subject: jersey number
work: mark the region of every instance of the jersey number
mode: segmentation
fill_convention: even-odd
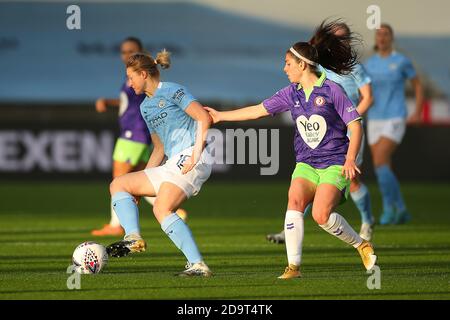
[[[177,162],[177,166],[181,171],[182,167],[183,169],[184,163],[187,159],[191,157],[190,155],[180,155],[180,157],[178,161]]]

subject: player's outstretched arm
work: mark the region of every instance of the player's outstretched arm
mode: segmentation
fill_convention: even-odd
[[[213,123],[217,123],[223,121],[242,121],[253,120],[261,118],[270,115],[262,103],[257,105],[242,108],[230,111],[218,111],[214,109],[209,107],[204,107],[209,113],[213,121]]]
[[[105,112],[106,112],[107,108],[112,106],[115,107],[119,107],[120,105],[120,99],[112,99],[100,98],[96,100],[95,108],[96,106],[96,111],[100,113]]]
[[[146,168],[150,168],[159,166],[162,162],[164,158],[164,147],[159,137],[156,133],[152,133],[154,134],[151,134],[151,140],[154,147],[148,162],[146,166]]]

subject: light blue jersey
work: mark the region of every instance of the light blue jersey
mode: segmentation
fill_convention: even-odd
[[[147,96],[140,105],[141,113],[146,123],[151,134],[156,133],[161,140],[164,146],[164,151],[167,157],[170,158],[180,152],[194,145],[197,126],[197,122],[185,112],[190,103],[196,100],[184,87],[176,83],[164,82],[160,82],[157,89],[152,97]]]
[[[405,80],[414,78],[417,75],[410,59],[401,54],[393,51],[389,56],[384,58],[377,54],[368,59],[365,65],[367,71],[372,80],[372,86],[373,90],[374,102],[368,113],[368,120],[382,120],[407,117],[407,111],[405,97]]]
[[[325,70],[327,78],[332,81],[340,85],[344,90],[346,94],[350,99],[355,107],[359,106],[360,98],[360,94],[359,89],[365,85],[371,83],[371,79],[368,75],[364,68],[361,64],[356,64],[351,73],[347,75],[340,75],[330,70],[323,68],[321,68]]]

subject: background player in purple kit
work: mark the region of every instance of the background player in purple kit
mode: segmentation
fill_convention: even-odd
[[[352,34],[339,37],[335,35],[336,22],[321,25],[316,31],[315,36],[317,40],[314,46],[306,42],[297,42],[286,53],[284,70],[290,80],[291,84],[260,104],[232,111],[222,112],[207,108],[216,124],[221,121],[240,121],[256,119],[266,116],[290,111],[297,128],[294,140],[297,164],[293,174],[288,196],[288,205],[285,217],[285,231],[288,266],[279,278],[286,279],[299,277],[304,229],[303,214],[307,205],[313,201],[312,214],[314,219],[324,230],[356,248],[360,254],[365,267],[368,271],[375,265],[376,259],[372,245],[358,235],[342,216],[335,212],[335,208],[347,198],[351,179],[360,171],[355,162],[360,146],[362,134],[361,118],[353,104],[340,86],[326,78],[325,73],[318,71],[319,64],[325,68],[341,74],[350,72],[357,61],[357,55],[352,46],[354,38]],[[351,133],[350,140],[347,136],[347,128]]]
[[[113,178],[117,177],[130,172],[144,168],[150,156],[150,136],[148,133],[146,125],[140,113],[139,107],[141,103],[145,98],[145,94],[136,95],[133,89],[129,85],[126,80],[122,85],[119,99],[109,99],[101,98],[96,101],[96,108],[97,112],[105,112],[108,107],[119,107],[119,116],[120,136],[116,143],[113,154]],[[110,235],[117,236],[122,236],[124,231],[113,209],[111,207],[111,218],[109,223],[104,225],[103,228],[92,231],[92,235],[99,236],[106,236]],[[123,41],[120,48],[122,61],[126,63],[131,55],[144,50],[140,40],[133,37],[129,37]]]
[[[136,94],[126,80],[121,87],[120,99],[109,99],[101,98],[96,101],[96,110],[101,113],[106,111],[108,107],[119,107],[119,118],[120,136],[116,143],[113,154],[113,178],[120,176],[133,171],[138,171],[144,169],[150,157],[151,151],[151,142],[146,123],[143,119],[140,112],[140,105],[145,98],[145,94]],[[91,235],[98,236],[123,236],[124,231],[114,210],[111,207],[111,218],[109,223],[104,225],[101,229],[93,230]],[[122,42],[120,50],[121,54],[121,59],[125,65],[133,54],[144,51],[142,43],[138,38],[132,37],[128,37]],[[180,208],[176,213],[185,220],[186,212]],[[153,205],[154,198],[146,196],[146,200]]]

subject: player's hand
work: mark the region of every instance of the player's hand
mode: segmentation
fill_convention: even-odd
[[[415,113],[411,114],[407,120],[407,124],[417,124],[421,122],[421,114],[416,112],[413,112]]]
[[[355,160],[351,159],[346,159],[345,163],[342,169],[342,174],[345,175],[346,179],[352,180],[356,177],[357,173],[361,174],[361,173],[360,169],[356,166]]]
[[[220,112],[212,108],[204,106],[205,110],[207,110],[212,119],[214,124],[215,124],[221,121],[220,116]]]
[[[197,163],[196,157],[195,157],[193,152],[192,156],[188,157],[183,163],[182,171],[181,172],[183,175],[188,173],[189,172],[194,168]]]
[[[105,99],[101,98],[96,101],[96,106],[95,104],[96,110],[99,114],[100,113],[106,112],[107,108],[107,107]]]

